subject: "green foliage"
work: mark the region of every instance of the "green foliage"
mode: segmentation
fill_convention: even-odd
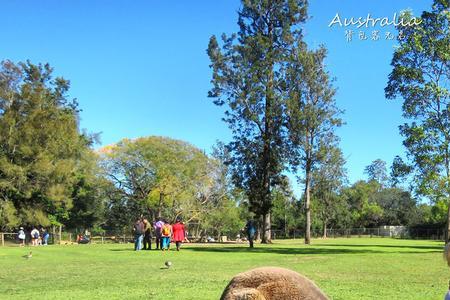
[[[272,217],[273,227],[284,232],[285,236],[289,236],[289,232],[298,228],[304,225],[300,222],[304,219],[301,218],[303,212],[300,208],[297,200],[294,195],[289,181],[287,177],[283,177],[283,180],[272,190],[273,206],[272,213]]]
[[[79,133],[78,126],[78,113],[76,100],[68,99],[69,82],[61,77],[52,78],[53,69],[47,64],[34,65],[30,62],[15,64],[10,61],[3,61],[0,66],[0,201],[3,213],[7,215],[7,222],[2,226],[10,226],[24,223],[50,225],[48,214],[52,215],[61,222],[67,219],[68,211],[72,206],[72,194],[81,153],[88,147],[90,142],[88,137]]]
[[[410,193],[401,189],[397,188],[386,188],[373,195],[374,201],[376,203],[383,209],[383,216],[381,222],[382,224],[395,225],[411,225],[412,220],[414,219],[414,215],[416,208],[416,201],[412,197]]]
[[[239,208],[236,204],[232,199],[225,198],[221,200],[220,206],[217,206],[207,214],[205,214],[204,218],[204,222],[201,227],[209,234],[216,236],[218,238],[222,235],[226,235],[233,240],[243,227],[244,229],[245,221],[240,218],[240,212]]]
[[[305,45],[300,43],[296,48],[292,49],[288,63],[286,84],[288,91],[286,103],[286,116],[290,146],[290,163],[294,171],[301,167],[302,171],[297,177],[305,183],[305,215],[306,225],[305,242],[310,243],[310,228],[311,224],[310,207],[310,189],[313,171],[330,150],[329,146],[335,145],[338,140],[334,133],[335,128],[341,125],[342,121],[339,116],[342,112],[337,107],[334,97],[335,91],[325,67],[326,49],[322,47],[316,50],[309,51]]]
[[[364,173],[367,174],[368,178],[369,181],[373,180],[379,183],[382,187],[386,187],[388,183],[389,179],[389,178],[387,174],[386,162],[380,159],[375,159],[370,165],[365,168]]]
[[[392,61],[393,70],[389,76],[388,84],[385,90],[387,98],[393,99],[399,95],[403,100],[403,116],[410,121],[400,127],[401,134],[405,137],[404,143],[415,172],[416,189],[418,193],[427,196],[436,201],[443,198],[448,199],[450,195],[449,151],[450,137],[450,112],[449,108],[450,94],[447,83],[450,78],[450,32],[449,27],[450,15],[448,11],[449,7],[447,1],[434,1],[433,7],[430,12],[423,12],[421,18],[422,24],[411,27],[399,27],[405,37],[400,43],[399,48],[395,51]],[[410,18],[410,12],[405,12],[403,17]]]
[[[393,66],[385,92],[387,98],[393,99],[399,96],[403,99],[403,116],[409,121],[400,126],[400,132],[405,138],[403,143],[407,150],[414,175],[415,189],[418,194],[428,197],[435,202],[445,199],[449,203],[450,195],[450,93],[448,84],[450,77],[450,24],[449,2],[444,0],[434,0],[431,11],[424,11],[421,16],[421,23],[416,26],[404,27],[400,24],[398,29],[402,32],[405,38],[400,41],[400,45],[394,54],[391,65]],[[447,220],[447,240],[450,235],[450,222]],[[412,17],[410,12],[404,12],[403,17],[407,19]],[[450,211],[446,214],[450,221]]]
[[[79,163],[79,169],[77,173],[76,182],[73,189],[72,196],[72,207],[69,211],[68,219],[65,223],[66,226],[71,229],[87,229],[100,226],[105,221],[105,207],[107,200],[107,191],[111,189],[111,185],[102,174],[102,171],[99,166],[99,156],[92,151],[88,150],[82,153],[82,157]]]
[[[376,203],[372,197],[375,194],[380,190],[380,185],[375,181],[366,182],[364,181],[358,181],[349,188],[343,190],[343,197],[345,197],[346,201],[349,205],[349,209],[351,213],[353,224],[357,227],[371,227],[379,225],[383,211],[381,207]]]
[[[317,215],[322,226],[324,238],[326,235],[326,229],[329,224],[335,227],[345,223],[346,218],[345,215],[345,202],[339,195],[340,192],[347,180],[346,178],[345,161],[342,151],[338,147],[328,144],[326,149],[322,155],[323,155],[317,166],[317,168],[312,171],[311,179],[312,193],[312,205],[314,215]]]
[[[443,200],[438,200],[431,208],[431,218],[430,223],[435,224],[445,224],[447,216],[448,206],[448,202]]]
[[[419,211],[425,207],[418,205],[410,193],[399,188],[382,188],[377,181],[373,180],[368,182],[363,181],[359,181],[350,187],[344,189],[342,195],[348,204],[348,208],[352,216],[354,227],[372,227],[386,225],[414,225],[419,223],[423,223],[425,216]]]
[[[168,138],[151,136],[134,140],[123,140],[115,145],[106,147],[101,150],[102,156],[102,164],[108,177],[113,185],[107,212],[107,227],[119,231],[130,226],[135,218],[143,214],[153,218],[161,216],[173,221],[176,216],[182,215],[185,222],[193,222],[201,225],[204,230],[214,227],[216,233],[229,230],[236,227],[237,205],[233,200],[229,191],[228,172],[217,152],[217,158],[211,158],[195,147],[185,142]],[[224,151],[223,146],[220,151],[216,148],[216,152]],[[227,213],[230,219],[226,221]],[[220,222],[212,219],[218,218]]]
[[[390,182],[392,187],[395,187],[405,182],[412,171],[412,166],[411,166],[404,162],[402,158],[398,156],[396,156],[393,161],[391,168],[390,178]]]
[[[20,223],[20,219],[18,218],[17,211],[14,205],[11,201],[0,201],[0,229],[5,228],[10,228],[18,226]]]

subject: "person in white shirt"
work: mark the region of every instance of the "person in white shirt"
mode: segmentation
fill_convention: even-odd
[[[20,246],[25,246],[25,240],[26,236],[25,235],[24,228],[22,227],[20,227],[20,230],[18,232],[18,238],[20,242]]]
[[[40,239],[40,234],[38,230],[34,227],[33,226],[33,230],[31,232],[31,238],[32,244],[33,246],[37,246],[38,245],[39,237]]]

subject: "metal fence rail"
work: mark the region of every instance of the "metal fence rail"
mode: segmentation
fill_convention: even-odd
[[[410,239],[445,240],[445,231],[441,228],[411,228],[400,226],[385,226],[386,228],[381,227],[371,228],[360,228],[338,229],[327,229],[326,234],[326,238],[336,238],[373,237],[388,237]],[[304,231],[298,230],[291,230],[287,231],[281,230],[272,230],[272,239],[293,239],[304,238]],[[316,230],[312,230],[310,235],[314,238],[323,238],[323,231]],[[390,227],[402,227],[401,230],[396,230],[399,228],[388,228]]]

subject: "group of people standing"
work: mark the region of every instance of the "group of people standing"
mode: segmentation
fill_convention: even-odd
[[[176,244],[176,250],[179,252],[182,242],[187,241],[187,237],[185,227],[180,217],[177,217],[175,223],[172,224],[166,220],[159,218],[152,224],[145,218],[138,218],[134,224],[133,228],[135,241],[134,251],[145,250],[152,250],[152,236],[154,231],[156,250],[160,249],[163,251],[170,251],[170,243],[173,242]]]
[[[32,227],[32,229],[29,234],[32,246],[44,245],[48,245],[49,234],[46,229],[42,227],[39,229],[35,228],[37,227]],[[27,235],[24,229],[24,227],[20,227],[18,233],[18,238],[21,246],[25,246],[26,238],[27,240]]]

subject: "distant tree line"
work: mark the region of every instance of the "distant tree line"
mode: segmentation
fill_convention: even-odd
[[[251,208],[253,204],[246,191],[233,183],[234,170],[228,165],[232,153],[225,144],[218,142],[209,156],[187,142],[161,137],[145,137],[132,140],[126,139],[94,151],[95,135],[80,132],[78,121],[79,108],[75,100],[68,99],[69,82],[61,78],[53,78],[51,66],[45,65],[34,65],[30,62],[16,64],[5,60],[0,67],[0,128],[1,132],[0,173],[0,226],[4,231],[21,225],[64,226],[68,229],[77,230],[89,229],[99,232],[121,233],[128,231],[134,218],[143,215],[153,218],[162,217],[172,219],[181,216],[191,225],[192,234],[217,236],[238,233],[249,217],[257,216]],[[339,147],[331,147],[325,151],[311,174],[311,197],[312,227],[314,231],[322,230],[325,234],[327,228],[371,227],[382,225],[409,225],[430,224],[441,225],[445,223],[447,205],[445,201],[438,201],[431,206],[417,201],[407,189],[398,187],[398,160],[394,160],[391,175],[387,175],[386,163],[378,159],[366,168],[367,181],[359,181],[349,186],[346,177],[345,160]],[[271,228],[287,232],[294,229],[306,231],[305,196],[298,198],[294,195],[289,178],[281,174],[271,190]]]
[[[186,142],[154,136],[123,140],[97,150],[93,148],[99,136],[79,130],[79,104],[69,96],[69,81],[61,77],[55,77],[49,64],[3,61],[0,66],[0,227],[4,230],[23,225],[62,226],[74,230],[91,229],[97,232],[106,231],[120,233],[128,230],[134,218],[143,215],[152,218],[164,217],[170,220],[180,216],[191,225],[189,229],[193,235],[222,235],[238,233],[249,217],[259,220],[261,242],[270,243],[272,229],[285,231],[299,229],[305,232],[305,242],[310,243],[311,229],[325,233],[328,228],[371,227],[382,225],[435,226],[450,226],[448,209],[450,168],[449,93],[447,85],[450,74],[449,23],[448,1],[435,0],[431,11],[422,13],[422,23],[416,27],[398,27],[405,35],[392,59],[393,70],[385,90],[387,99],[404,98],[403,111],[407,122],[400,127],[407,153],[407,158],[395,157],[388,176],[386,162],[377,159],[364,170],[368,178],[350,185],[347,180],[344,157],[335,130],[343,124],[342,112],[336,105],[333,79],[326,69],[325,61],[327,52],[325,48],[309,49],[303,39],[302,26],[307,19],[307,2],[300,0],[258,1],[244,0],[238,14],[239,31],[235,34],[210,37],[207,53],[211,61],[212,87],[208,94],[215,104],[226,107],[224,119],[232,132],[232,140],[226,144],[218,142],[209,155]],[[302,196],[295,197],[288,176],[294,174],[303,187]],[[401,17],[410,18],[412,14],[405,12]]]

